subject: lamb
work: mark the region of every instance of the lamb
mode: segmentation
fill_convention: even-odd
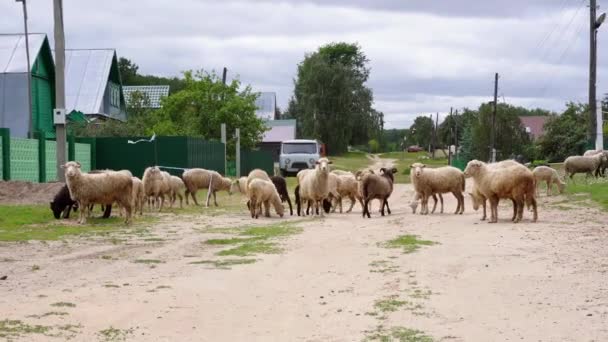
[[[536,182],[537,193],[538,195],[538,186],[542,181],[546,182],[547,188],[547,196],[551,196],[551,189],[553,184],[556,184],[560,193],[563,193],[566,184],[560,179],[556,170],[550,167],[544,166],[538,166],[532,171]]]
[[[359,188],[359,183],[353,174],[349,174],[339,175],[339,181],[337,190],[339,195],[338,202],[340,209],[340,213],[342,213],[342,198],[348,197],[351,202],[350,208],[345,212],[349,213],[351,212],[357,200],[363,207],[363,202]]]
[[[206,204],[207,208],[209,205],[210,196],[213,195],[215,206],[218,206],[216,196],[217,191],[228,191],[231,195],[231,187],[232,181],[228,178],[222,177],[218,172],[210,170],[196,168],[184,171],[182,178],[186,188],[185,194],[186,200],[186,204],[189,204],[188,196],[190,195],[197,206],[199,205],[196,196],[196,192],[200,189],[208,189]]]
[[[457,208],[454,214],[462,214],[464,211],[464,197],[462,193],[465,188],[465,179],[463,174],[459,169],[450,166],[442,167],[435,169],[426,168],[426,164],[416,163],[411,166],[411,172],[410,177],[416,191],[420,194],[422,207],[420,213],[424,215],[428,214],[428,199],[435,193],[444,193],[451,192],[456,198],[458,202]]]
[[[300,190],[299,192],[300,187],[301,186],[297,185],[294,190],[295,203],[297,208],[297,215],[300,216],[301,214],[304,215],[304,213],[302,212],[300,196]],[[325,213],[329,213],[332,207],[331,202],[326,199],[324,199],[322,205],[323,203],[323,208],[321,209],[325,211]],[[309,201],[307,207],[305,214],[305,215],[308,215],[310,210],[311,204]],[[316,213],[319,214],[319,212],[317,209]]]
[[[170,188],[170,201],[171,199],[170,207],[173,207],[174,203],[175,203],[177,198],[179,197],[180,203],[180,208],[183,208],[183,196],[182,194],[185,190],[185,185],[181,178],[171,175],[169,180]]]
[[[482,221],[486,219],[487,214],[486,207],[486,199],[484,195],[480,192],[476,184],[474,183],[471,191],[470,194],[472,201],[473,208],[476,212],[478,210],[480,206],[483,206],[483,215],[481,219]],[[514,209],[514,216],[516,215],[516,211]]]
[[[280,196],[281,200],[281,202],[287,202],[289,206],[290,211],[290,215],[293,216],[293,210],[291,201],[287,190],[287,186],[285,178],[284,178],[280,176],[273,176],[272,175],[271,180]]]
[[[247,177],[240,177],[239,179],[233,180],[231,185],[230,192],[230,193],[234,193],[238,192],[242,194],[247,194]]]
[[[260,179],[268,181],[272,181],[271,180],[269,176],[266,172],[266,171],[259,169],[255,169],[249,172],[247,179],[247,187],[253,179]]]
[[[443,202],[443,198],[441,193],[436,193],[438,194],[432,194],[432,197],[434,201],[433,209],[432,209],[431,213],[434,213],[436,209],[438,201],[437,197],[438,195],[441,205],[440,213],[443,213],[444,209]],[[411,203],[410,202],[410,206],[412,209],[412,213],[415,214],[418,206],[418,203],[421,198],[420,194],[417,191],[416,193]]]
[[[575,173],[586,173],[587,177],[592,175],[595,170],[595,176],[598,176],[600,167],[602,164],[607,162],[607,156],[603,153],[599,153],[592,156],[571,156],[567,158],[564,162],[565,177],[569,176],[572,180]]]
[[[149,205],[151,199],[156,207],[156,204],[160,204],[158,211],[162,210],[163,204],[164,206],[165,195],[167,192],[167,184],[163,175],[160,169],[156,166],[146,168],[143,175],[142,180],[144,187],[144,195],[148,200]]]
[[[368,174],[363,177],[362,182],[362,190],[361,194],[363,199],[363,217],[371,218],[369,210],[369,202],[373,199],[378,199],[381,201],[380,210],[382,216],[385,215],[384,210],[385,206],[389,214],[391,214],[390,208],[388,204],[388,199],[392,193],[393,189],[394,178],[393,174],[397,172],[396,168],[389,169],[381,168],[380,171],[380,175],[376,174]]]
[[[284,209],[279,195],[274,184],[270,181],[259,179],[252,179],[249,183],[247,189],[250,204],[249,208],[251,213],[251,217],[257,219],[262,209],[262,203],[264,206],[266,217],[270,217],[270,205],[272,204],[277,214],[282,218],[284,214]]]
[[[534,214],[533,218],[533,222],[537,222],[537,205],[535,197],[535,184],[534,177],[531,171],[526,168],[515,166],[500,168],[489,168],[487,164],[477,160],[473,160],[468,163],[464,173],[465,177],[472,177],[474,180],[479,192],[490,201],[491,213],[490,223],[496,223],[498,220],[497,213],[498,203],[501,198],[508,198],[513,201],[515,214],[513,218],[514,223],[521,221],[523,214],[524,202],[532,206]]]
[[[341,197],[338,191],[340,184],[340,179],[338,175],[329,172],[328,179],[328,200],[333,207],[332,214],[336,209],[339,203],[340,205],[340,213],[342,213],[341,201]]]
[[[132,186],[133,184],[132,193],[132,202],[134,213],[139,211],[140,215],[143,215],[143,210],[145,194],[143,182],[137,177],[132,177]]]
[[[324,157],[317,160],[315,169],[311,170],[303,170],[299,172],[297,176],[299,188],[300,201],[310,201],[315,207],[315,211],[319,214],[319,207],[322,201],[329,196],[329,177],[331,161]],[[324,216],[323,211],[321,211],[319,215]]]
[[[97,203],[110,205],[111,203],[116,202],[125,209],[126,213],[125,223],[128,224],[131,218],[132,204],[132,193],[133,183],[131,177],[122,172],[116,172],[110,171],[99,174],[90,174],[82,173],[80,163],[76,162],[68,162],[61,167],[65,170],[65,175],[71,198],[78,202],[80,210],[79,217],[79,223],[84,224],[86,221],[89,209],[89,204],[93,203]]]

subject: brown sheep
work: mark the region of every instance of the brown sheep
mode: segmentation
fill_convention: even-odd
[[[381,201],[380,208],[381,215],[385,216],[384,209],[386,207],[388,214],[391,214],[390,208],[388,204],[388,199],[393,191],[394,178],[393,174],[397,172],[396,168],[389,169],[381,168],[380,170],[380,174],[367,174],[363,176],[362,181],[363,212],[363,217],[371,218],[369,210],[369,204],[372,199],[378,199]]]

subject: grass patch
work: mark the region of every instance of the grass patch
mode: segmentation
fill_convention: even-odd
[[[100,330],[97,334],[100,338],[101,341],[126,341],[128,336],[133,333],[133,329],[119,329],[112,327],[102,330]]]
[[[583,194],[588,195],[591,200],[597,203],[605,209],[608,209],[608,179],[604,178],[593,179],[589,179],[587,183],[584,180],[584,176],[576,177],[576,183],[572,182],[568,182],[566,189],[566,193],[573,195],[579,195]]]
[[[385,299],[379,300],[377,300],[374,304],[374,308],[379,311],[384,313],[387,312],[394,312],[400,310],[398,309],[410,303],[406,301],[398,300],[398,296],[391,296]]]
[[[367,157],[367,153],[363,152],[348,152],[338,156],[330,156],[329,158],[332,162],[331,169],[336,169],[348,171],[356,171],[368,167],[372,164],[372,160]]]
[[[39,315],[29,315],[25,317],[31,318],[35,318],[40,319],[45,317],[54,316],[61,316],[70,315],[66,312],[65,312],[51,311],[53,312],[49,312]]]
[[[37,271],[41,269],[39,265],[34,265],[31,267],[31,271]]]
[[[437,243],[432,241],[426,240],[419,240],[417,236],[413,235],[403,235],[391,240],[380,244],[381,247],[390,248],[402,248],[404,253],[411,253],[417,250],[422,246],[427,246],[437,244]]]
[[[256,259],[227,259],[223,260],[204,260],[192,262],[188,263],[191,264],[206,264],[214,266],[215,268],[222,269],[230,269],[230,266],[237,265],[247,264],[251,264],[256,262]]]
[[[236,247],[218,252],[217,255],[222,256],[250,256],[258,254],[278,254],[284,250],[276,245],[278,244],[270,242],[254,241],[255,242],[246,243]]]
[[[67,307],[72,308],[76,307],[76,304],[75,304],[68,302],[58,302],[51,304],[51,306],[56,307]]]
[[[364,341],[378,341],[387,342],[391,341],[408,342],[434,342],[433,338],[425,334],[421,331],[413,329],[402,327],[393,327],[389,329],[379,326],[375,331],[367,332],[367,336],[365,337]]]
[[[282,252],[283,249],[278,246],[276,239],[299,233],[303,230],[298,227],[294,227],[295,222],[287,223],[284,222],[265,226],[255,226],[238,229],[240,237],[207,240],[206,244],[223,245],[236,245],[235,247],[215,253],[220,256],[250,256],[258,254],[276,254]]]
[[[249,242],[256,239],[257,238],[228,238],[224,239],[210,239],[205,241],[206,244],[215,245],[229,245],[242,243]]]
[[[50,241],[61,240],[68,236],[93,235],[97,235],[101,233],[107,233],[125,228],[123,219],[119,217],[112,217],[108,219],[104,219],[97,217],[89,218],[86,225],[80,225],[76,223],[77,215],[69,220],[56,220],[52,214],[51,210],[45,205],[2,205],[0,208],[0,241],[22,241],[37,240]],[[138,217],[134,219],[134,225],[138,222],[149,222],[155,219],[151,217]]]
[[[72,324],[64,325],[49,326],[39,325],[33,325],[25,323],[19,320],[10,320],[0,320],[0,338],[10,341],[21,338],[27,335],[37,334],[46,336],[48,337],[63,338],[63,340],[68,340],[74,337],[78,333],[78,329],[82,327],[79,325],[70,325]]]
[[[133,261],[134,263],[149,264],[157,264],[164,263],[164,261],[155,259],[137,259]]]

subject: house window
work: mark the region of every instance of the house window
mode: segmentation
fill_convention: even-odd
[[[109,83],[110,97],[110,105],[116,107],[120,108],[120,87],[117,85],[113,83]]]

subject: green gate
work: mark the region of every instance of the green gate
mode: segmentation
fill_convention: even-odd
[[[272,153],[267,151],[241,150],[241,159],[240,170],[241,176],[246,176],[251,170],[256,169],[261,169],[267,172],[270,176],[274,175],[274,163]]]
[[[16,180],[38,182],[39,180],[39,165],[38,140],[19,138],[11,138],[10,149],[10,156],[11,160],[10,165],[10,170],[11,180]]]

